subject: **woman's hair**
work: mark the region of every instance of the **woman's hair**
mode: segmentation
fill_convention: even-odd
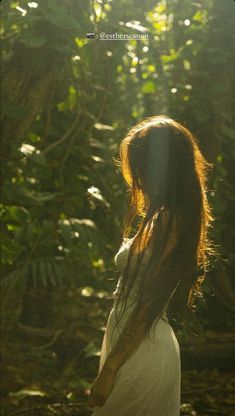
[[[131,128],[120,144],[120,158],[114,158],[115,164],[121,167],[121,172],[128,186],[131,199],[129,209],[124,222],[123,239],[128,238],[133,228],[134,221],[138,219],[138,228],[129,252],[127,262],[122,274],[122,280],[121,291],[117,300],[117,304],[122,303],[121,316],[124,311],[128,296],[140,272],[141,275],[136,307],[145,306],[147,319],[146,324],[149,330],[154,321],[161,316],[166,306],[169,314],[173,317],[180,316],[187,307],[194,309],[196,298],[201,296],[201,285],[208,270],[210,255],[215,255],[216,251],[208,236],[208,229],[214,220],[207,198],[207,171],[214,165],[206,161],[200,150],[196,139],[188,129],[176,121],[164,115],[160,115],[146,118]],[[140,267],[146,248],[150,248],[150,257],[141,272]],[[131,259],[133,254],[137,256],[137,260],[135,270],[130,272]]]

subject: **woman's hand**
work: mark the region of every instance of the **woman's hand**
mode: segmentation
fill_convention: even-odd
[[[102,406],[111,392],[112,391],[116,375],[115,371],[106,367],[107,368],[104,367],[94,381],[91,387],[90,395],[89,400],[89,404],[92,406]]]

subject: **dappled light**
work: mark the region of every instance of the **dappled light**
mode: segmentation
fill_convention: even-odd
[[[1,32],[2,50],[2,101],[1,122],[2,144],[2,198],[1,202],[2,236],[1,318],[2,342],[2,416],[92,416],[93,409],[89,402],[90,389],[98,373],[102,343],[120,272],[114,259],[124,239],[124,224],[130,203],[138,216],[127,231],[130,238],[135,237],[142,219],[146,216],[149,201],[140,183],[134,184],[127,147],[119,145],[130,129],[146,117],[165,115],[185,126],[194,134],[201,152],[212,167],[208,175],[208,199],[214,219],[208,234],[220,254],[211,259],[195,312],[187,311],[182,319],[168,317],[180,346],[182,371],[180,416],[232,416],[235,407],[234,396],[234,322],[235,300],[234,271],[234,203],[235,115],[234,86],[234,50],[235,2],[231,0],[157,0],[81,0],[5,1],[1,3],[2,23]],[[160,177],[159,165],[168,158],[162,149],[156,171]],[[181,165],[178,173],[185,179],[188,174]],[[167,416],[156,412],[150,416]],[[148,159],[155,160],[153,151]]]

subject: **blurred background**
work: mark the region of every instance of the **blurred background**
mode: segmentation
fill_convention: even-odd
[[[90,385],[97,374],[100,348],[107,317],[112,304],[111,295],[119,276],[113,258],[121,243],[123,224],[129,200],[127,189],[113,158],[117,156],[119,144],[128,129],[146,116],[165,114],[184,124],[196,135],[204,155],[213,165],[209,178],[209,199],[216,219],[210,236],[220,249],[220,258],[213,262],[204,285],[204,298],[200,300],[198,312],[173,325],[181,346],[182,358],[182,415],[235,415],[234,351],[235,343],[234,327],[235,295],[234,271],[235,261],[234,163],[235,155],[235,69],[234,52],[235,2],[216,0],[145,0],[69,0],[11,1],[3,0],[1,4],[2,26],[2,89],[2,194],[1,207],[2,229],[1,330],[2,362],[2,415],[54,415],[87,416],[92,413],[86,402]],[[139,35],[140,39],[101,39],[101,34]]]

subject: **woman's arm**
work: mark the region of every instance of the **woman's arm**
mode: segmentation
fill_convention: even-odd
[[[116,373],[117,371],[125,362],[132,354],[139,345],[144,337],[146,333],[146,310],[143,306],[138,310],[134,309],[133,313],[129,318],[120,335],[116,343],[111,351],[107,357],[102,370],[110,370]],[[134,319],[131,317],[134,316]]]
[[[92,385],[90,394],[89,403],[92,406],[102,406],[113,389],[117,371],[132,354],[142,340],[146,332],[145,321],[145,310],[142,308],[135,312],[135,320],[131,321],[131,318],[129,318],[116,344],[108,355],[104,364],[100,372]]]

